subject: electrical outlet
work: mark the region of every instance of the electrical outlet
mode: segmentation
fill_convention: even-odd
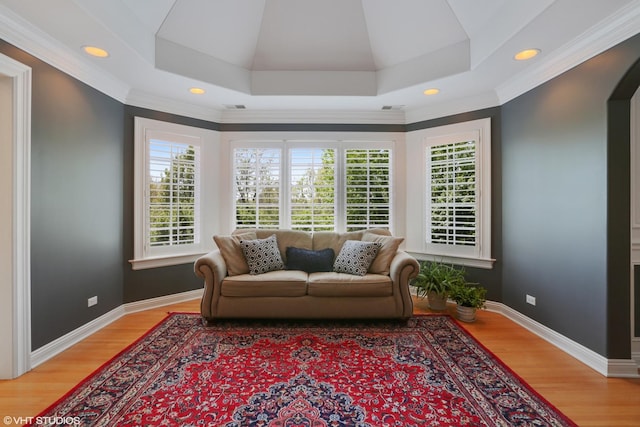
[[[93,307],[91,306],[97,305],[98,301],[98,298],[99,297],[95,296],[88,299],[88,307]]]
[[[527,294],[526,297],[526,303],[530,304],[534,306],[536,305],[536,298],[533,296]]]

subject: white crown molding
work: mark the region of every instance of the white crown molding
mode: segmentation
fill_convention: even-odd
[[[570,42],[557,49],[533,67],[500,85],[496,90],[501,105],[546,82],[640,32],[640,1],[634,1],[616,12]]]
[[[208,121],[220,122],[221,118],[221,110],[208,107],[204,107],[189,103],[177,101],[177,100],[141,92],[136,90],[131,90],[124,103],[128,105],[160,111]]]
[[[405,119],[407,124],[416,123],[422,121],[446,117],[448,116],[494,107],[501,105],[495,93],[491,92],[457,99],[449,102],[445,102],[417,109],[409,110],[405,113]]]
[[[73,77],[103,93],[123,103],[130,87],[82,58],[80,54],[73,54],[65,47],[9,9],[5,6],[0,5],[0,38]]]
[[[335,124],[405,124],[405,114],[404,110],[370,111],[328,110],[224,110],[221,115],[221,121],[224,123],[278,123],[295,124],[299,123],[312,124],[320,124],[324,123]]]

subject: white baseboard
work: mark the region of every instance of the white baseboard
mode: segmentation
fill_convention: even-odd
[[[632,359],[609,359],[591,350],[511,308],[501,303],[490,301],[486,301],[486,310],[498,313],[504,316],[560,349],[561,350],[603,375],[609,377],[632,378],[640,378],[640,353],[632,353]],[[411,294],[416,295],[415,287],[411,287]],[[637,343],[640,344],[640,338]]]
[[[125,304],[124,307],[126,314],[133,313],[146,310],[179,303],[201,298],[203,293],[203,289],[198,289],[181,293],[143,300]]]
[[[603,375],[609,377],[634,378],[640,378],[639,369],[639,365],[632,359],[609,359],[564,336],[534,320],[501,303],[487,301],[486,305],[488,310],[501,314],[538,336],[547,341],[566,353]]]
[[[196,299],[202,296],[203,289],[196,290],[129,303],[127,303],[112,310],[71,332],[31,352],[30,359],[30,363],[31,369],[50,359],[86,338],[125,315],[132,313]]]
[[[63,336],[31,352],[31,369],[52,358],[67,349],[123,316],[125,313],[123,305],[110,311],[75,330],[70,332]]]
[[[634,378],[640,378],[639,370],[640,362],[637,358],[627,359],[608,359],[530,318],[503,304],[487,300],[486,306],[487,310],[499,313],[552,344],[561,350],[603,375],[609,377]],[[48,360],[123,316],[128,314],[200,298],[202,294],[202,289],[201,289],[124,304],[98,318],[38,349],[31,353],[31,367],[33,368]]]

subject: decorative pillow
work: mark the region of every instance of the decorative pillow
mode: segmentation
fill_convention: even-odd
[[[286,266],[286,270],[297,270],[304,271],[308,273],[321,272],[328,272],[332,271],[335,252],[330,247],[322,250],[312,250],[294,247],[286,247],[286,257],[287,261]]]
[[[240,244],[250,270],[249,273],[253,275],[265,273],[271,271],[280,270],[284,268],[284,264],[279,251],[275,234],[265,239],[247,240],[241,240]]]
[[[240,246],[240,240],[246,240],[257,239],[256,232],[246,232],[244,233],[240,233],[229,236],[214,236],[213,238],[225,262],[227,269],[227,274],[231,276],[249,273],[249,268],[242,250]]]
[[[371,233],[365,233],[363,236],[362,241],[373,242],[378,242],[382,245],[380,248],[376,257],[369,268],[369,273],[388,275],[390,274],[390,265],[392,260],[395,256],[399,246],[403,242],[404,238],[400,237],[387,236]]]
[[[353,275],[364,276],[367,272],[371,264],[375,258],[382,244],[378,242],[366,242],[354,240],[347,240],[342,247],[334,263],[333,267],[335,272],[352,274]]]

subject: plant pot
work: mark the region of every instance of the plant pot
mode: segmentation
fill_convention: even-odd
[[[427,296],[428,298],[429,308],[435,311],[441,311],[446,309],[447,297],[443,295],[439,294],[435,292],[429,292]]]
[[[464,322],[474,322],[476,319],[476,308],[472,307],[467,307],[458,305],[456,310],[458,319]]]

